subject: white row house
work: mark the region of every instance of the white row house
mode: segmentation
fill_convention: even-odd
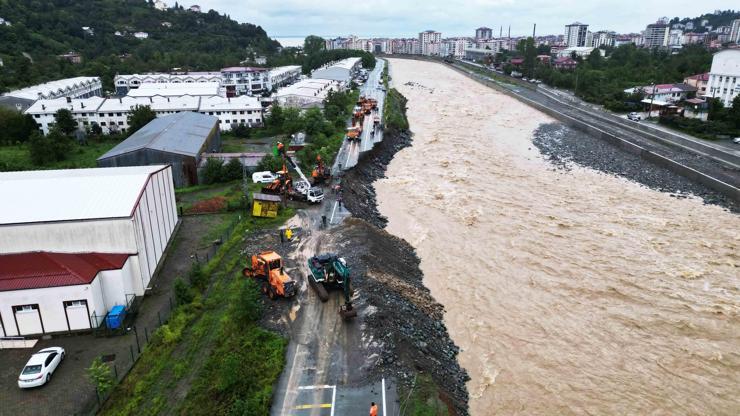
[[[178,74],[156,73],[141,74],[121,75],[116,75],[114,79],[114,83],[117,95],[126,95],[132,89],[139,88],[142,84],[157,83],[185,83],[189,84],[196,83],[204,83],[217,82],[220,84],[222,80],[222,76],[220,72],[188,72]]]
[[[357,57],[351,57],[339,61],[333,62],[316,69],[312,72],[311,77],[315,79],[322,79],[333,80],[343,82],[348,84],[361,66],[361,58]]]
[[[279,89],[273,96],[274,100],[278,102],[281,106],[301,108],[318,107],[323,107],[323,103],[330,91],[340,91],[345,84],[343,82],[330,79],[311,79],[305,79],[286,87]]]
[[[95,123],[101,127],[104,133],[125,132],[128,128],[128,116],[136,106],[149,106],[158,117],[188,111],[211,115],[219,117],[221,131],[231,130],[233,126],[242,124],[251,127],[263,125],[262,107],[258,98],[245,96],[230,98],[218,96],[191,96],[187,95],[177,97],[164,97],[160,96],[146,97],[124,97],[105,99],[98,97],[86,99],[73,99],[39,100],[25,112],[33,117],[43,134],[48,134],[55,122],[54,115],[61,108],[69,109],[78,123],[80,129],[90,128]]]
[[[280,88],[292,84],[300,79],[302,72],[301,66],[293,65],[291,66],[285,66],[273,68],[270,70],[268,75],[271,88]]]
[[[222,77],[222,84],[226,89],[226,97],[232,97],[246,95],[259,95],[266,91],[270,91],[272,87],[270,83],[269,72],[267,68],[249,67],[229,67],[221,69]]]
[[[19,111],[23,111],[30,107],[37,100],[53,99],[66,97],[75,98],[86,98],[102,95],[102,83],[99,77],[75,77],[53,81],[13,91],[3,94],[0,98],[0,106],[14,108]]]

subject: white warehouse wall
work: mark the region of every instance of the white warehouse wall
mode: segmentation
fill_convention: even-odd
[[[65,286],[0,292],[0,313],[4,328],[5,336],[31,335],[25,332],[22,326],[20,335],[17,330],[12,306],[31,304],[38,304],[45,333],[68,331],[67,321],[63,301],[86,300],[88,305],[89,313],[96,312],[103,315],[106,309],[103,300],[100,285],[100,275],[88,285]],[[18,325],[23,325],[21,320]]]

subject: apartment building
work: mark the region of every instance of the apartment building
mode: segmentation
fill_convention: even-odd
[[[481,27],[476,29],[475,34],[475,39],[478,40],[485,40],[493,38],[493,34],[492,29],[491,29],[487,27]]]
[[[289,85],[299,80],[302,74],[302,67],[295,65],[290,66],[283,66],[270,69],[268,74],[269,84],[271,85],[271,89],[277,88]]]
[[[186,72],[182,73],[175,73],[171,74],[165,73],[155,73],[122,75],[116,75],[114,78],[114,84],[117,95],[124,95],[128,94],[129,90],[139,88],[142,84],[155,83],[186,83],[184,84],[216,82],[220,84],[222,80],[222,74],[219,72]]]
[[[431,30],[427,30],[419,34],[420,53],[423,55],[432,56],[439,56],[440,52],[441,34],[442,33]]]
[[[575,22],[565,26],[565,35],[564,42],[567,47],[582,47],[587,46],[588,24],[584,24],[579,22]]]
[[[726,49],[714,54],[712,64],[709,75],[709,80],[707,86],[707,96],[717,98],[721,100],[725,107],[731,107],[733,102],[734,98],[740,94],[740,49]]]
[[[230,67],[221,69],[222,79],[222,84],[225,88],[227,98],[243,95],[259,95],[265,92],[269,92],[273,87],[270,85],[269,72],[267,68],[250,67]]]
[[[21,111],[27,110],[32,104],[38,100],[42,100],[62,98],[86,98],[102,95],[102,83],[99,77],[75,77],[53,81],[9,92],[0,96],[0,106],[11,108]]]
[[[669,25],[665,23],[659,22],[657,23],[649,24],[646,28],[643,37],[643,46],[646,48],[660,48],[668,46],[669,34]]]

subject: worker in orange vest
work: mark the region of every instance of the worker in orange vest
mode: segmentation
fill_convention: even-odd
[[[371,405],[369,415],[372,416],[377,416],[378,414],[378,409],[376,404],[374,403],[376,402],[371,402]]]

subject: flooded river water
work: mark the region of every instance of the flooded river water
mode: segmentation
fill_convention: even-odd
[[[388,231],[409,241],[418,251],[426,285],[446,310],[445,321],[455,342],[461,347],[460,361],[472,378],[468,385],[473,415],[510,414],[740,414],[740,217],[694,199],[677,199],[616,177],[581,168],[564,171],[554,170],[531,143],[532,132],[542,123],[554,121],[520,102],[483,86],[437,63],[390,59],[393,84],[409,99],[408,116],[414,136],[413,146],[400,151],[387,169],[388,178],[375,183],[381,213],[389,218]]]

